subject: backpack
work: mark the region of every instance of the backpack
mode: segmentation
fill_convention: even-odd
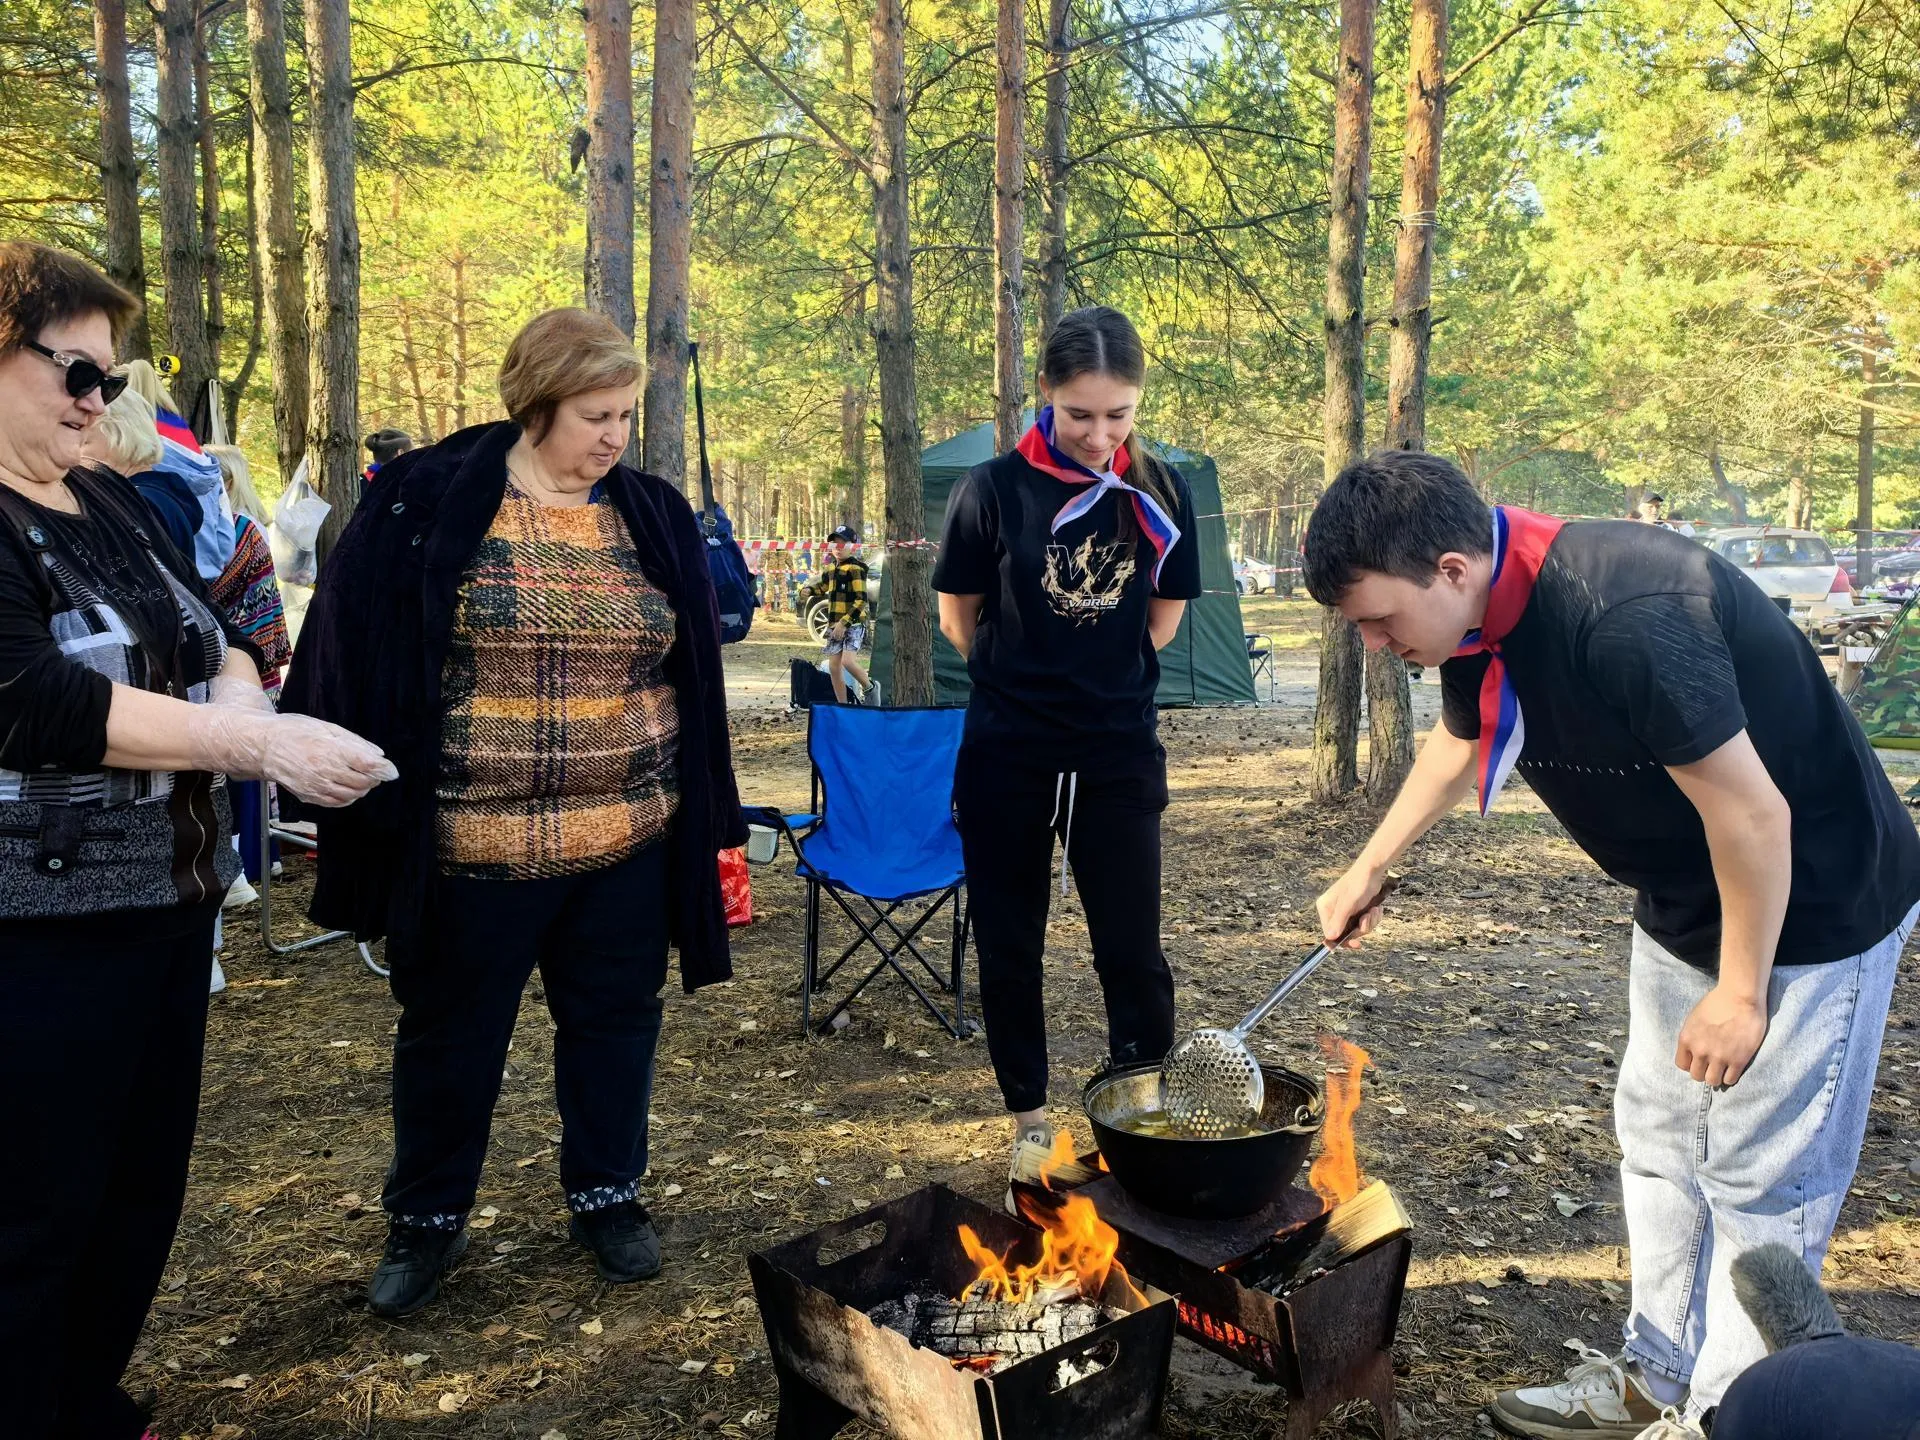
[[[758,602],[752,574],[734,535],[732,522],[714,495],[706,439],[703,397],[697,343],[688,345],[693,368],[702,491],[704,508],[697,513],[718,605],[722,644],[737,643],[747,637]]]
[[[809,709],[816,704],[831,705],[837,702],[831,676],[814,661],[793,657],[789,663],[790,683],[789,709]]]

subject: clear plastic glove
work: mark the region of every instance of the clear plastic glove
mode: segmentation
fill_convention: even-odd
[[[214,676],[209,686],[210,703],[217,706],[249,710],[264,714],[276,714],[275,707],[256,678],[237,676],[223,671]]]
[[[195,768],[278,782],[309,802],[326,808],[349,805],[381,783],[397,778],[398,772],[377,746],[338,726],[306,716],[281,715],[246,704],[216,703],[198,707],[191,743]]]

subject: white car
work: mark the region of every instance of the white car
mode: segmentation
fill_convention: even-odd
[[[1236,588],[1240,594],[1271,594],[1277,592],[1279,574],[1275,566],[1260,560],[1244,558],[1235,562],[1234,569]]]
[[[1764,526],[1717,530],[1704,540],[1708,546],[1737,567],[1816,636],[1832,629],[1857,603],[1850,580],[1823,537],[1806,530]]]

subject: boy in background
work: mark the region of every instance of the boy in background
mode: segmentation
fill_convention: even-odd
[[[864,702],[871,692],[869,678],[859,659],[865,643],[867,624],[868,567],[853,550],[859,539],[851,527],[842,525],[829,534],[828,561],[824,574],[829,611],[824,653],[838,703],[848,702],[847,678],[850,673]]]

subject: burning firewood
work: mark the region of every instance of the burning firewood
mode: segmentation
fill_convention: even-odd
[[[975,1295],[956,1300],[939,1294],[912,1293],[869,1310],[867,1318],[906,1337],[911,1343],[948,1357],[957,1366],[991,1374],[1085,1336],[1118,1315],[1081,1297],[1076,1287],[1037,1292],[1033,1298],[1015,1303]]]

